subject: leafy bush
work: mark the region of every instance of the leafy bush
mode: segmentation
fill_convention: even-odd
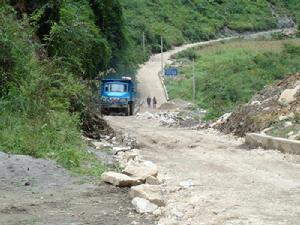
[[[0,28],[0,41],[1,45],[5,46],[5,50],[0,54],[1,87],[3,91],[0,100],[0,148],[2,151],[20,154],[27,154],[36,157],[45,157],[55,159],[63,165],[69,168],[78,167],[80,162],[80,155],[83,154],[79,126],[79,120],[78,115],[69,113],[71,109],[71,100],[78,95],[81,96],[85,94],[84,88],[72,73],[60,69],[55,60],[53,61],[46,60],[40,61],[36,53],[41,49],[40,45],[36,44],[31,41],[32,31],[27,20],[17,21],[15,11],[7,5],[3,5],[0,10],[0,22],[2,25]]]

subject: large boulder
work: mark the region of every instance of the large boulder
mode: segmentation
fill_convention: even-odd
[[[138,213],[151,213],[155,211],[158,207],[158,206],[145,199],[137,197],[132,200],[132,204],[133,204],[135,208]]]
[[[158,168],[157,167],[153,162],[149,161],[143,161],[139,162],[135,161],[130,161],[122,172],[125,174],[135,177],[139,178],[140,180],[145,181],[146,179],[147,178],[151,176],[157,176],[158,172]]]
[[[156,185],[143,184],[141,185],[135,186],[131,188],[130,192],[130,196],[133,198],[140,197],[138,198],[143,198],[149,200],[150,202],[159,206],[164,206],[165,204],[160,186]]]
[[[287,89],[282,92],[278,100],[281,104],[286,105],[287,105],[295,101],[296,99],[296,95],[297,93],[300,89],[300,85],[296,86],[295,88],[291,89]]]
[[[132,177],[128,176],[124,174],[113,172],[106,172],[102,174],[102,180],[107,183],[111,184],[115,186],[122,187],[130,187],[132,186],[141,184],[141,182],[139,179]]]

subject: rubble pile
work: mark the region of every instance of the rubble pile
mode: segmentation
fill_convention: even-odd
[[[186,112],[178,111],[161,111],[157,112],[149,112],[139,113],[135,116],[139,119],[146,120],[158,120],[161,126],[172,127],[192,127],[198,125],[200,122],[200,116],[197,114],[192,113],[194,112],[190,112],[184,111]]]
[[[273,136],[286,138],[294,140],[300,140],[300,72],[294,75],[290,75],[283,80],[273,85],[266,88],[255,95],[248,104],[243,105],[230,115],[221,121],[214,124],[214,127],[217,128],[226,133],[233,133],[238,136],[243,136],[247,133],[252,132],[261,132]]]
[[[138,149],[135,148],[136,144],[136,139],[129,136],[130,135],[125,135],[122,139],[124,146],[116,146],[112,147],[113,159],[119,163],[120,172],[110,171],[102,174],[102,180],[105,182],[118,187],[131,187],[129,193],[132,199],[132,203],[138,213],[150,213],[157,214],[157,210],[158,211],[162,210],[160,208],[164,206],[165,202],[161,186],[162,180],[158,178],[158,169],[157,165],[150,161],[143,160]],[[98,146],[102,144],[93,142],[94,146]]]

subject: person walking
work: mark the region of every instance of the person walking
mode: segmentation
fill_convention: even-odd
[[[147,98],[147,103],[149,109],[151,106],[151,99],[149,95]]]
[[[156,109],[157,101],[155,97],[155,95],[152,100],[153,108]]]

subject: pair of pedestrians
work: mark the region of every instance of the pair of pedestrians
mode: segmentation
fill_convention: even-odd
[[[151,107],[151,101],[154,109],[155,109],[157,104],[157,99],[156,101],[155,95],[151,100],[151,98],[149,95],[147,98],[147,104],[150,109]]]

